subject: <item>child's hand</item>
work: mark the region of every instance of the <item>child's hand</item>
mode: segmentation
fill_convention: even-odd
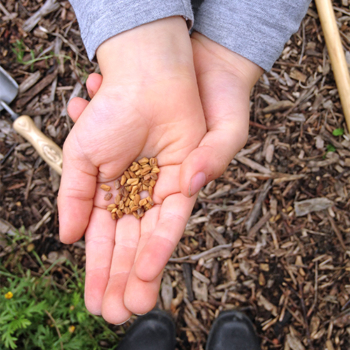
[[[182,235],[196,198],[188,198],[181,194],[179,182],[181,164],[198,145],[206,132],[206,128],[196,83],[191,45],[185,21],[179,17],[173,17],[144,25],[111,38],[98,49],[97,55],[104,81],[90,103],[79,99],[73,100],[69,106],[69,113],[77,122],[66,140],[63,151],[64,157],[63,173],[58,201],[61,239],[64,243],[74,243],[85,233],[86,249],[86,282],[85,299],[88,310],[95,314],[102,314],[107,321],[114,323],[124,323],[133,313],[142,314],[151,310],[156,302],[163,269]],[[144,156],[157,157],[161,170],[154,192],[155,207],[148,211],[141,221],[128,215],[117,221],[113,221],[105,206],[110,203],[103,200],[105,192],[100,189],[100,184],[105,183],[113,186],[113,181],[121,175],[131,162]],[[95,80],[98,89],[100,82]]]
[[[243,57],[214,42],[201,34],[194,32],[192,36],[192,43],[197,80],[203,109],[206,120],[207,132],[200,144],[186,159],[181,168],[181,190],[184,195],[195,194],[201,186],[218,177],[225,171],[228,165],[235,155],[245,144],[248,136],[249,122],[249,102],[251,89],[263,71],[260,67]],[[198,183],[189,194],[191,179],[198,173],[204,174],[205,182]]]

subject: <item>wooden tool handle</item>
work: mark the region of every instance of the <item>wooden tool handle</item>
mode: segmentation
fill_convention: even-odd
[[[341,102],[348,129],[350,133],[350,81],[349,72],[344,53],[337,25],[331,0],[315,0],[325,39],[332,66],[333,71]]]
[[[33,145],[33,146],[39,154],[45,161],[49,165],[60,175],[62,174],[62,166],[63,156],[61,148],[57,145],[40,131],[35,125],[32,119],[28,116],[22,115],[13,122],[13,128],[22,136]]]

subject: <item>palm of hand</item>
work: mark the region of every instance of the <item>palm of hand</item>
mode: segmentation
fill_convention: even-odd
[[[197,147],[206,130],[205,121],[203,116],[196,86],[187,78],[180,81],[158,82],[146,87],[113,87],[103,84],[97,94],[84,110],[66,141],[64,149],[64,168],[59,198],[61,240],[70,243],[80,238],[85,230],[86,252],[86,287],[85,298],[87,307],[92,313],[101,314],[108,321],[114,323],[123,323],[134,313],[142,314],[150,310],[155,304],[163,269],[181,237],[196,198],[187,198],[180,192],[180,170],[181,164],[191,151]],[[140,221],[129,215],[115,222],[105,208],[110,203],[103,200],[105,192],[98,187],[101,182],[109,184],[113,189],[113,181],[121,175],[131,162],[144,156],[149,157],[157,157],[161,170],[154,192],[153,198],[155,205]]]

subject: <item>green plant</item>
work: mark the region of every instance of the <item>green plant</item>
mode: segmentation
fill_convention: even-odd
[[[11,273],[0,267],[0,338],[6,349],[49,349],[56,350],[105,349],[101,344],[108,344],[108,349],[115,349],[118,342],[117,336],[100,317],[89,314],[85,307],[83,297],[84,274],[72,265],[73,273],[64,285],[60,285],[55,282],[53,276],[49,275],[50,268],[40,277],[32,277],[30,270],[20,276]]]
[[[342,128],[336,128],[338,129],[334,129],[332,133],[334,137],[335,136],[342,136],[344,133],[344,129]]]

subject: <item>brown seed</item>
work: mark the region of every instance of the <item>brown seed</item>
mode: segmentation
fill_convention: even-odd
[[[154,204],[154,203],[151,197],[149,196],[146,198],[149,204],[153,206]]]
[[[106,201],[109,201],[112,197],[112,193],[108,192],[104,197],[105,202]]]
[[[131,212],[134,212],[138,210],[139,208],[139,206],[134,206],[131,208]]]
[[[129,207],[125,207],[124,210],[125,214],[127,215],[131,213],[131,211]]]
[[[148,174],[147,174],[143,177],[145,181],[147,181],[151,179],[151,173],[150,173]]]
[[[107,206],[107,210],[110,211],[112,211],[115,207],[116,209],[116,204],[111,204]]]
[[[126,189],[129,193],[130,192],[132,188],[131,184],[130,186],[127,186]]]
[[[139,219],[140,218],[136,212],[131,213],[134,215],[136,219]]]
[[[134,200],[135,196],[136,195],[130,194],[129,193],[129,198],[132,200]]]
[[[121,178],[121,179],[120,183],[123,187],[126,182],[126,180],[127,180],[125,175],[124,174]]]
[[[134,202],[132,201],[131,200],[129,204],[129,208],[135,207],[134,206]]]
[[[144,206],[145,210],[148,210],[152,208],[152,206],[148,203]]]
[[[153,188],[151,186],[148,188],[149,196],[152,197],[153,192]]]
[[[121,191],[122,196],[124,197],[128,197],[129,193],[124,186]]]
[[[140,183],[136,186],[138,187],[138,192],[141,192],[142,190],[142,183]]]
[[[122,218],[123,216],[123,212],[120,210],[117,211],[118,218]]]
[[[149,162],[152,167],[159,165],[158,164],[157,158],[151,158]]]
[[[146,180],[148,181],[143,181],[143,184],[147,186],[150,186],[150,181]]]
[[[136,194],[138,189],[138,187],[137,186],[133,186],[131,192],[130,190],[131,194]]]
[[[117,204],[118,205],[121,199],[121,195],[119,193],[115,198],[115,204]]]
[[[105,191],[108,192],[111,190],[111,187],[105,184],[101,184],[100,188]]]
[[[130,177],[130,175],[128,171],[124,171],[124,174],[127,179],[131,178]]]
[[[154,179],[151,179],[149,183],[151,187],[154,187],[156,182],[155,181]]]
[[[110,212],[113,213],[117,212],[117,210],[119,209],[115,208]]]
[[[127,184],[132,185],[137,185],[139,182],[139,178],[131,178],[127,180]]]
[[[134,198],[134,205],[139,205],[140,197],[139,193],[138,195],[137,193]]]
[[[149,161],[149,159],[145,157],[141,159],[137,162],[141,165],[141,166],[147,164]]]
[[[129,169],[128,171],[131,177],[132,178],[136,178],[137,176],[133,171]]]
[[[119,209],[122,210],[124,209],[125,205],[124,206],[124,201],[120,201],[119,205]]]
[[[158,167],[154,167],[151,172],[154,173],[159,173],[160,171]]]
[[[144,191],[148,191],[148,186],[144,184],[142,186],[142,190]]]
[[[139,206],[145,206],[148,202],[146,198],[139,201]]]
[[[140,165],[138,163],[134,162],[133,165],[128,169],[130,170],[134,172],[135,172],[140,169]]]
[[[140,176],[141,174],[141,169],[137,171],[136,170],[135,175]]]
[[[148,166],[146,167],[145,168],[141,170],[141,175],[144,176],[151,172],[152,168]]]
[[[129,199],[131,198],[127,198],[127,200],[125,202],[125,207],[128,207],[131,200]]]
[[[157,174],[155,173],[151,173],[151,179],[153,180],[157,180],[158,178]]]
[[[137,214],[141,217],[143,217],[144,213],[144,209],[140,208],[137,210]]]
[[[116,180],[114,183],[115,189],[118,190],[119,190],[119,189],[121,185],[119,180]]]
[[[116,213],[112,213],[111,217],[112,217],[113,220],[116,220],[117,214]]]

